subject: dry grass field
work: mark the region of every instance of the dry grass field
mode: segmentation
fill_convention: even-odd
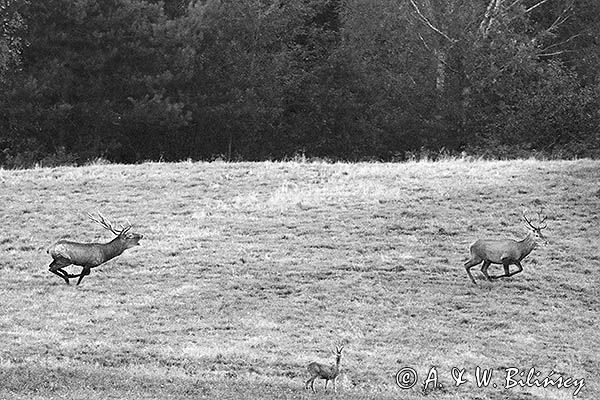
[[[597,321],[600,311],[600,161],[479,161],[453,160],[396,164],[254,163],[150,163],[138,165],[97,165],[16,171],[0,170],[0,342],[0,399],[305,399],[328,398],[359,399],[573,399],[574,387],[505,387],[506,368],[540,371],[539,380],[549,376],[585,380],[577,399],[597,399],[600,393],[600,335]],[[80,286],[68,285],[47,270],[51,259],[45,249],[61,236],[82,241],[109,241],[112,236],[84,215],[97,210],[117,221],[130,220],[144,237],[139,246],[93,270]],[[522,205],[533,212],[542,207],[548,218],[548,244],[533,251],[523,262],[524,271],[508,279],[486,282],[476,266],[472,271],[479,285],[473,285],[463,269],[470,243],[481,237],[523,238]],[[333,362],[331,351],[336,344],[345,344],[337,395],[323,392],[323,381],[316,381],[317,395],[303,389],[309,361]],[[410,389],[399,389],[394,376],[403,367],[415,368],[419,382]],[[494,370],[489,386],[479,388],[475,383],[475,367]],[[456,388],[450,370],[463,368],[468,382]],[[438,387],[422,385],[433,367],[438,373]],[[499,265],[489,270],[499,274]]]

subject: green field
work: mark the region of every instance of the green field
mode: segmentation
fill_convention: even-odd
[[[191,399],[334,398],[333,393],[323,394],[323,381],[316,381],[317,395],[303,389],[309,361],[333,362],[331,351],[336,344],[345,344],[337,399],[572,399],[575,388],[504,387],[505,369],[511,367],[554,375],[586,380],[577,398],[597,400],[600,390],[600,335],[597,320],[600,310],[600,161],[450,161],[435,162],[338,164],[314,163],[149,163],[138,165],[97,165],[16,171],[0,170],[0,268],[4,280],[0,286],[0,399]],[[130,220],[144,237],[140,246],[93,270],[80,286],[68,285],[47,270],[51,259],[45,248],[63,236],[80,241],[109,241],[112,235],[86,218],[85,213],[99,211],[119,222]],[[472,271],[479,285],[472,285],[463,268],[470,243],[482,237],[524,237],[521,208],[533,211],[543,208],[547,218],[549,244],[533,251],[523,262],[524,271],[508,279],[487,283],[476,266]],[[395,373],[403,367],[412,367],[419,373],[419,384],[403,391],[395,383]],[[475,368],[495,369],[490,386],[478,388],[474,381]],[[443,387],[423,389],[423,380],[433,366]],[[469,382],[455,388],[450,372],[453,367],[464,368]],[[490,273],[499,273],[502,267],[492,266]]]

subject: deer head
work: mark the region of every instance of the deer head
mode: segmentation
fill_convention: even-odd
[[[113,240],[117,240],[121,242],[125,248],[130,248],[139,245],[139,241],[143,238],[143,235],[131,232],[130,231],[133,226],[132,224],[128,223],[127,226],[121,226],[121,229],[117,229],[100,213],[96,213],[99,215],[96,217],[92,215],[93,214],[88,213],[88,217],[93,221],[99,224],[104,228],[108,230],[113,233],[117,237]]]
[[[339,363],[339,358],[340,360],[342,353],[343,348],[344,350],[344,346],[342,345],[338,346],[336,346],[335,349],[334,355],[335,355]]]
[[[546,221],[547,217],[542,215],[541,212],[538,212],[538,221],[539,221],[537,226],[534,225],[531,220],[527,218],[525,209],[523,210],[522,215],[528,229],[531,233],[535,239],[540,239],[543,243],[547,243],[546,237],[542,234],[541,230],[547,227]],[[543,222],[543,226],[541,225]]]

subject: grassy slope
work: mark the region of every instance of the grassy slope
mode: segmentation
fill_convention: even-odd
[[[553,368],[564,375],[587,380],[580,398],[593,398],[600,392],[599,335],[596,321],[600,308],[598,270],[599,258],[600,161],[516,162],[424,162],[403,164],[195,163],[97,166],[0,172],[0,247],[3,282],[0,286],[0,398],[46,399],[167,398],[314,398],[303,389],[306,364],[314,359],[331,362],[333,344],[344,341],[347,351],[342,361],[344,372],[339,381],[344,398],[424,398],[420,389],[401,390],[394,383],[394,373],[405,365],[416,368],[422,381],[431,366],[437,366],[444,388],[426,393],[429,399],[571,399],[573,389],[478,389],[473,383],[451,388],[450,368],[466,368],[471,379],[475,366],[498,369],[493,381],[502,384],[503,367],[536,368],[546,374]],[[46,270],[50,260],[44,249],[61,236],[87,241],[105,241],[111,236],[82,216],[93,209],[118,219],[129,217],[145,237],[141,246],[98,268],[78,287],[68,286]],[[473,272],[480,285],[471,285],[462,266],[468,255],[468,245],[477,237],[521,237],[520,204],[534,209],[543,204],[548,215],[550,245],[535,250],[524,262],[524,273],[492,284],[484,281],[477,267]]]

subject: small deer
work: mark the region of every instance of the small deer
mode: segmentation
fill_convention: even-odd
[[[115,229],[99,212],[97,218],[88,213],[88,217],[93,221],[100,224],[104,228],[112,232],[116,237],[111,241],[107,243],[82,243],[61,239],[49,247],[47,251],[52,257],[53,261],[49,266],[49,271],[59,276],[69,285],[69,278],[79,277],[77,284],[78,286],[84,277],[90,274],[90,269],[96,267],[121,254],[127,249],[139,245],[139,241],[144,237],[140,234],[129,232],[132,227],[131,223],[120,229]],[[74,265],[83,267],[81,274],[68,274],[63,268],[70,265]]]
[[[336,355],[336,364],[330,366],[316,362],[312,362],[308,364],[307,368],[311,376],[307,381],[305,385],[305,389],[309,388],[308,387],[309,383],[313,392],[316,392],[314,388],[314,381],[317,377],[325,380],[325,391],[327,391],[327,386],[330,379],[333,383],[334,392],[336,392],[336,379],[340,372],[340,364],[342,353],[344,346],[336,346],[336,350],[334,354]]]
[[[527,256],[537,245],[537,239],[545,242],[545,238],[540,231],[548,226],[546,224],[540,226],[547,219],[538,212],[539,225],[535,227],[523,212],[523,218],[529,231],[526,237],[520,241],[507,239],[503,240],[478,240],[470,246],[470,250],[471,258],[464,264],[467,274],[474,284],[477,284],[470,271],[471,268],[483,262],[481,270],[484,276],[489,280],[512,276],[522,271],[521,260]],[[504,269],[504,275],[490,276],[487,271],[491,264],[502,264]],[[508,267],[512,264],[516,265],[518,270],[510,272]]]

